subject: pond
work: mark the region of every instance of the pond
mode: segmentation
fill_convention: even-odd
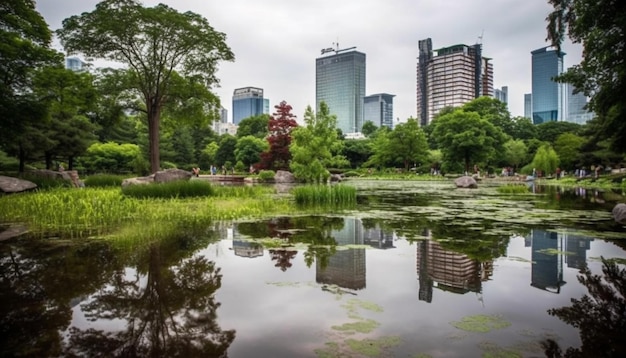
[[[325,357],[394,356],[415,357],[544,356],[541,343],[551,339],[563,349],[581,346],[580,331],[547,311],[568,306],[589,292],[577,279],[584,264],[593,274],[602,274],[602,257],[626,267],[626,228],[614,223],[610,212],[620,194],[551,187],[529,187],[528,195],[498,195],[495,186],[483,185],[477,190],[456,189],[448,182],[363,181],[348,182],[358,189],[358,203],[355,209],[338,212],[318,212],[260,220],[212,223],[201,233],[168,238],[143,249],[125,249],[103,240],[85,240],[77,243],[62,240],[5,242],[0,245],[0,356],[134,356]]]

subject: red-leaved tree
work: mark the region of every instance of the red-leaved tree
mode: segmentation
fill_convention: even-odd
[[[291,113],[292,107],[283,100],[280,104],[275,106],[276,112],[270,118],[268,124],[269,134],[267,138],[269,145],[268,151],[261,153],[261,162],[257,165],[257,169],[262,170],[288,170],[291,157],[289,149],[292,140],[291,133],[293,129],[298,126],[295,115]]]

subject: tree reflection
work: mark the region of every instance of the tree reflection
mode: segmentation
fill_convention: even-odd
[[[62,333],[70,323],[72,316],[71,304],[75,298],[86,295],[103,282],[105,277],[120,264],[116,259],[116,252],[108,245],[101,243],[83,245],[62,243],[53,244],[35,240],[24,245],[1,246],[0,255],[0,320],[0,356],[12,357],[19,356],[56,356],[61,353]]]
[[[276,261],[275,266],[280,268],[284,272],[292,266],[291,260],[295,258],[297,254],[298,250],[280,249],[271,249],[269,251],[272,261]]]
[[[133,272],[129,269],[117,271],[106,285],[85,304],[81,306],[86,317],[91,321],[108,320],[121,320],[126,326],[118,332],[107,332],[93,328],[85,329],[74,327],[70,328],[69,341],[64,353],[69,356],[201,356],[205,357],[226,356],[227,349],[234,339],[236,331],[222,331],[216,322],[219,303],[215,302],[215,292],[220,288],[222,275],[214,263],[200,256],[182,260],[179,256],[181,250],[173,250],[166,245],[154,245],[138,256],[137,270]]]
[[[626,310],[626,269],[620,269],[615,262],[602,258],[603,264],[603,275],[593,275],[588,267],[584,267],[578,277],[579,282],[587,287],[589,294],[584,296],[580,299],[572,299],[572,306],[548,310],[548,314],[556,316],[565,322],[579,329],[582,343],[580,348],[567,348],[564,355],[555,340],[547,340],[542,343],[547,357],[626,357],[626,351]]]

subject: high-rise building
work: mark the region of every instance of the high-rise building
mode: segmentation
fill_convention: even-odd
[[[553,78],[559,75],[563,72],[563,61],[565,53],[556,50],[549,47],[544,47],[531,52],[532,58],[532,119],[534,124],[539,124],[551,121],[561,121],[565,118],[564,107],[565,98],[563,85],[554,81]]]
[[[316,107],[318,111],[323,100],[328,106],[330,113],[337,116],[337,126],[344,134],[360,132],[363,124],[363,113],[362,106],[365,95],[366,73],[366,55],[355,50],[355,46],[347,49],[338,49],[329,48],[322,50],[322,57],[316,58]]]
[[[493,92],[493,96],[494,98],[499,100],[504,103],[508,106],[508,86],[504,86],[500,88],[502,89],[494,88]]]
[[[77,57],[67,57],[65,60],[65,68],[74,71],[82,71],[86,65],[86,63],[81,60]]]
[[[393,98],[395,95],[384,93],[380,93],[364,97],[363,104],[363,122],[370,121],[379,127],[385,126],[393,130]]]
[[[587,109],[586,106],[588,102],[588,98],[581,92],[575,93],[575,88],[572,84],[565,84],[567,96],[567,116],[563,119],[566,121],[576,123],[581,125],[592,119],[596,115]]]
[[[263,89],[254,87],[246,87],[234,90],[232,102],[233,110],[233,124],[238,125],[243,119],[254,116],[264,114],[266,109],[266,101],[263,97]],[[267,103],[267,109],[269,112],[269,100]]]
[[[219,112],[220,114],[220,123],[228,123],[228,111],[226,108],[222,107],[221,107]]]
[[[532,119],[532,94],[530,93],[526,93],[528,94],[524,94],[524,117],[530,119]]]
[[[417,113],[421,125],[427,125],[444,107],[457,107],[481,96],[493,96],[493,67],[489,58],[482,56],[482,44],[477,44],[470,46],[460,44],[432,51],[432,43],[430,39],[419,41],[420,51],[417,70]]]

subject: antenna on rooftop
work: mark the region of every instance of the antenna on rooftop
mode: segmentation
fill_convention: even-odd
[[[481,33],[478,37],[478,42],[476,43],[482,45],[484,32],[484,28]]]

